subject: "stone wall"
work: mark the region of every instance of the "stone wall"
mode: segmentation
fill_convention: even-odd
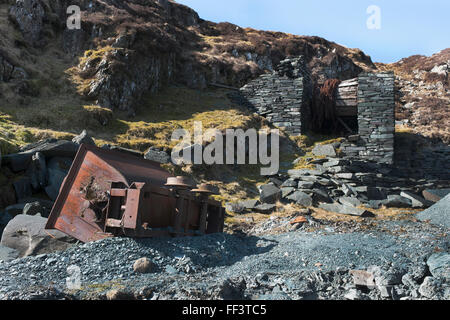
[[[358,135],[352,136],[341,148],[346,158],[357,158],[391,165],[394,161],[395,109],[394,84],[394,74],[389,72],[383,73],[361,73],[359,77],[341,82],[336,94],[336,104],[338,115],[343,116],[357,117],[358,129]],[[312,82],[302,57],[283,60],[273,73],[262,75],[240,89],[241,102],[252,108],[259,114],[267,118],[274,126],[284,128],[290,135],[299,135],[307,133],[311,128],[311,116]]]
[[[290,135],[300,135],[308,129],[308,125],[310,118],[310,102],[312,94],[312,90],[310,76],[306,69],[303,57],[299,57],[292,59],[287,59],[281,62],[278,68],[272,73],[263,75],[249,83],[240,89],[242,97],[246,100],[246,104],[255,110],[259,114],[265,117],[277,127],[284,128]]]
[[[365,149],[358,152],[361,158],[378,162],[392,164],[394,160],[395,113],[394,80],[394,75],[391,71],[386,73],[362,73],[358,78],[358,117],[359,135]]]

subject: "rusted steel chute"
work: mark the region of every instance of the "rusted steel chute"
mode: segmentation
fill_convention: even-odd
[[[46,229],[57,229],[83,242],[88,242],[116,236],[141,237],[150,237],[191,236],[222,232],[224,223],[224,209],[219,202],[209,199],[208,195],[216,193],[210,186],[200,185],[195,189],[192,181],[185,177],[173,177],[157,163],[117,151],[105,150],[93,146],[81,145],[69,172],[64,181],[47,223]]]

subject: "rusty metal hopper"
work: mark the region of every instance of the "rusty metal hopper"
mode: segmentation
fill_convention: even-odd
[[[180,190],[176,188],[165,186],[170,174],[160,167],[158,163],[121,152],[101,149],[93,146],[81,145],[69,172],[64,181],[47,223],[46,229],[57,229],[84,242],[88,242],[115,236],[150,237],[199,235],[207,233],[223,232],[224,209],[219,202],[208,199],[206,195],[193,193],[188,189]]]

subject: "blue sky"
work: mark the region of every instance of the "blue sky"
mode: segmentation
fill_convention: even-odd
[[[394,62],[414,54],[430,55],[450,46],[450,19],[448,15],[450,11],[450,0],[333,0],[228,0],[224,1],[212,0],[177,0],[197,11],[201,18],[217,22],[230,22],[243,27],[251,27],[257,29],[286,32],[301,35],[315,35],[352,48],[359,48],[372,57],[373,62]],[[381,10],[381,29],[377,30],[367,28],[366,22],[370,15],[366,11],[370,5],[377,5]]]

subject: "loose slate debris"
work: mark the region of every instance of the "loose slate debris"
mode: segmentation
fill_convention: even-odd
[[[312,151],[315,156],[324,156],[335,157],[336,155],[336,151],[333,145],[329,144],[325,145],[317,145]]]
[[[268,184],[260,187],[260,200],[262,203],[273,204],[275,203],[280,199],[282,194],[280,189],[273,184]]]
[[[419,213],[417,216],[418,219],[422,221],[429,221],[433,224],[441,225],[450,228],[450,194],[444,198],[431,207],[424,211]]]

